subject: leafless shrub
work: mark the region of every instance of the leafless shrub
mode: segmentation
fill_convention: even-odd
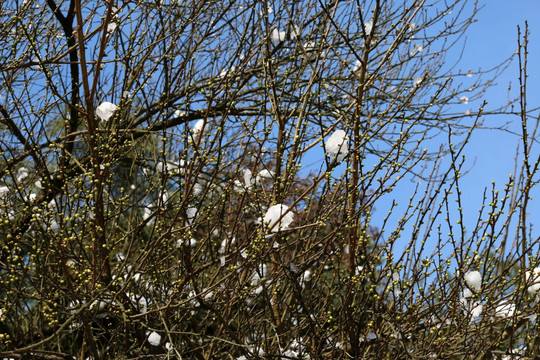
[[[522,85],[520,104],[523,123],[522,170],[500,191],[487,192],[475,229],[464,230],[460,188],[464,148],[484,111],[463,112],[453,105],[477,99],[506,64],[488,72],[455,70],[446,55],[476,16],[477,8],[465,1],[303,1],[299,2],[201,1],[22,1],[5,2],[0,6],[1,150],[0,355],[13,358],[188,358],[197,359],[466,358],[537,357],[538,241],[531,234],[525,212],[539,163],[528,156],[535,132],[528,129],[526,101],[526,35],[519,54]],[[370,217],[384,195],[392,192],[397,183],[412,177],[422,179],[411,190],[409,206],[396,225],[389,220],[375,224]],[[462,79],[471,75],[477,79],[471,88],[463,88]],[[444,147],[431,147],[442,138],[448,139]]]

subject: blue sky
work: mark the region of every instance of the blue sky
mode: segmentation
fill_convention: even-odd
[[[473,68],[480,67],[486,69],[495,66],[517,50],[517,26],[519,25],[524,33],[525,21],[528,21],[530,32],[529,38],[528,79],[528,108],[532,109],[540,105],[540,17],[540,0],[522,0],[511,2],[500,0],[488,0],[477,16],[478,21],[471,26],[467,35],[466,46],[462,62]],[[519,136],[496,130],[479,130],[474,135],[465,153],[471,168],[469,173],[463,178],[463,192],[467,201],[468,212],[475,216],[480,205],[484,188],[491,186],[491,181],[495,181],[497,188],[502,190],[509,174],[514,172],[514,161],[517,146],[520,142]],[[497,80],[497,84],[490,88],[483,98],[488,101],[487,110],[494,109],[507,101],[509,84],[511,84],[511,97],[517,97],[519,86],[518,78],[519,70],[517,58]],[[517,117],[509,115],[486,119],[485,124],[494,126],[510,121],[509,129],[520,131],[520,122]],[[531,210],[536,209],[535,214],[539,214],[540,206],[533,201]],[[539,154],[540,143],[535,150],[532,154]],[[534,119],[530,119],[529,126],[534,126]],[[533,222],[538,221],[533,216],[528,219]],[[538,116],[538,111],[534,111],[533,115]],[[472,104],[478,106],[480,101]]]
[[[476,17],[477,21],[470,26],[464,39],[465,47],[458,67],[462,69],[485,70],[495,67],[517,51],[517,26],[520,25],[523,35],[527,19],[529,27],[528,90],[528,109],[540,106],[540,16],[540,0],[519,0],[512,2],[505,0],[485,0],[482,8]],[[488,196],[494,180],[496,188],[502,193],[509,175],[514,173],[514,166],[517,145],[521,143],[520,136],[499,130],[479,129],[474,132],[471,140],[464,152],[466,159],[464,168],[470,170],[461,180],[464,220],[469,235],[475,223],[482,203],[483,193],[486,187]],[[496,79],[496,84],[487,91],[481,99],[470,101],[468,105],[461,104],[458,111],[469,109],[473,111],[479,107],[484,99],[488,102],[487,111],[495,109],[507,103],[509,95],[508,88],[511,83],[510,98],[517,98],[519,94],[518,67],[517,56],[507,69]],[[385,202],[379,202],[372,218],[372,224],[376,227],[387,214],[392,199],[396,199],[400,204],[398,211],[392,213],[394,225],[405,209],[414,185],[405,181],[385,198]],[[516,115],[485,116],[484,126],[497,128],[508,122],[508,129],[517,132],[521,129],[520,120]],[[540,202],[533,200],[529,209],[529,222],[537,223],[540,217]],[[533,150],[533,162],[540,153],[540,143]],[[534,127],[534,118],[529,120],[529,127]],[[532,194],[540,198],[540,188]],[[460,56],[462,48],[457,48],[455,53]],[[393,230],[392,226],[386,230],[387,236]],[[444,222],[444,216],[440,216],[438,223]],[[535,110],[533,117],[538,117],[539,112]],[[540,232],[536,231],[532,234],[538,236]]]
[[[539,93],[540,87],[540,20],[538,16],[540,12],[540,0],[521,0],[514,2],[514,6],[509,6],[509,1],[495,0],[489,0],[478,15],[478,21],[471,26],[468,33],[466,46],[462,62],[474,68],[479,66],[485,69],[495,66],[517,50],[517,24],[521,27],[524,33],[525,20],[528,20],[530,31],[528,69],[529,77],[528,81],[529,95],[528,101],[530,109],[540,105]],[[472,154],[476,157],[476,164],[472,170],[469,177],[476,179],[484,179],[483,183],[504,178],[513,170],[514,155],[519,138],[499,131],[482,130],[476,133],[467,153]],[[493,109],[507,101],[508,93],[508,85],[512,84],[511,97],[517,97],[519,85],[518,80],[518,64],[515,60],[506,71],[499,78],[496,85],[489,89],[484,97],[489,103],[486,110]],[[486,124],[492,121],[496,124],[508,121],[512,122],[511,129],[519,130],[519,121],[516,117],[504,116],[495,118],[486,118]],[[471,104],[478,106],[479,101]]]

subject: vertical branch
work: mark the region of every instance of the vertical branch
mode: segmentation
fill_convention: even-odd
[[[83,27],[84,22],[82,13],[81,0],[75,0],[75,10],[77,21],[77,37],[82,79],[86,108],[86,116],[88,132],[88,143],[90,150],[92,173],[94,212],[95,223],[93,229],[92,239],[93,259],[93,270],[94,286],[97,282],[108,283],[111,278],[111,271],[108,262],[109,253],[106,247],[105,228],[104,202],[103,197],[105,176],[105,172],[101,168],[101,157],[99,147],[97,130],[99,121],[95,115],[93,106],[94,100],[94,94],[90,87],[90,82],[87,65]],[[94,73],[95,79],[99,78],[99,68]]]
[[[521,267],[525,282],[526,281],[525,274],[526,262],[526,258],[525,254],[527,245],[526,244],[527,235],[526,230],[526,223],[527,209],[532,178],[531,167],[529,160],[529,147],[528,138],[529,136],[527,126],[527,112],[526,108],[527,104],[526,94],[527,76],[526,70],[527,66],[527,61],[528,27],[526,22],[526,28],[523,38],[524,44],[521,43],[521,31],[518,24],[518,60],[520,72],[519,78],[520,90],[520,111],[522,131],[523,153],[524,157],[523,164],[526,173],[526,177],[523,192],[523,203],[520,209],[520,222],[522,251],[521,262]]]
[[[287,120],[282,116],[278,102],[275,80],[275,75],[271,57],[272,52],[270,34],[270,23],[268,17],[268,2],[264,0],[263,5],[264,36],[262,49],[264,49],[263,59],[264,63],[264,71],[266,82],[264,95],[269,98],[271,109],[271,114],[278,123],[278,130],[276,150],[275,181],[272,196],[272,200],[274,204],[282,203],[283,197],[283,185],[287,180],[282,178],[282,165],[285,148],[285,127]],[[272,292],[272,298],[271,313],[278,332],[280,331],[280,314],[279,307],[280,303],[278,296],[276,285],[273,285]],[[272,250],[271,257],[270,271],[272,278],[276,279],[278,278],[280,258],[277,252]]]
[[[361,119],[363,99],[366,87],[367,71],[371,47],[371,43],[380,10],[380,1],[376,1],[373,17],[372,28],[368,35],[366,34],[361,62],[361,68],[359,76],[359,85],[356,91],[355,107],[353,117],[353,130],[352,139],[353,143],[352,160],[352,171],[347,190],[349,201],[347,217],[349,256],[349,276],[347,293],[344,305],[346,317],[348,323],[349,335],[353,354],[358,354],[358,347],[359,345],[357,328],[351,323],[352,319],[352,304],[354,293],[354,283],[353,279],[356,269],[356,259],[358,244],[360,222],[357,209],[360,195],[360,170],[361,160],[360,147],[362,139],[361,128]]]
[[[66,135],[76,131],[79,125],[80,98],[79,87],[80,89],[79,64],[77,52],[77,41],[73,29],[73,24],[75,13],[75,0],[71,1],[67,14],[64,16],[61,12],[57,4],[52,0],[47,0],[48,5],[51,10],[62,27],[69,51],[69,61],[71,93],[71,98],[69,102],[70,106],[69,110],[70,114],[70,118],[65,130]],[[73,151],[74,145],[74,140],[67,140],[65,145],[62,149],[62,155],[60,159],[60,168],[67,166],[69,159],[69,154]]]

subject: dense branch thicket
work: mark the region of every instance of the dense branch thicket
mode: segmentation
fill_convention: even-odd
[[[138,358],[229,359],[503,358],[513,354],[532,359],[540,356],[536,317],[540,270],[536,268],[538,245],[525,216],[530,190],[536,183],[537,161],[529,157],[533,135],[528,132],[526,100],[526,34],[520,48],[523,168],[502,190],[487,193],[475,228],[465,231],[459,186],[465,145],[483,115],[483,108],[466,110],[465,104],[478,98],[503,67],[487,72],[459,68],[455,55],[448,55],[477,15],[477,8],[466,1],[323,1],[163,0],[145,1],[15,0],[0,3],[0,214],[0,355],[13,358],[64,359]],[[411,187],[410,204],[397,222],[372,223],[371,214],[384,195],[392,192],[398,182],[422,178]]]

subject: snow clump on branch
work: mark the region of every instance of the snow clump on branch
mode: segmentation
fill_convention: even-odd
[[[203,119],[199,119],[194,126],[192,132],[193,140],[196,144],[199,140],[199,138],[205,135],[209,132],[209,126],[205,120]]]
[[[271,40],[274,45],[276,45],[279,43],[284,41],[286,37],[286,32],[284,31],[279,31],[278,29],[274,29],[271,33]]]
[[[288,206],[281,204],[277,204],[269,207],[263,219],[263,223],[267,225],[271,232],[279,232],[277,231],[288,229],[290,225],[294,220],[294,216],[292,212],[288,211]]]
[[[154,331],[150,333],[148,337],[148,342],[153,346],[159,346],[159,345],[161,341],[161,336],[156,332]]]
[[[530,271],[526,272],[526,279],[528,287],[527,290],[529,294],[537,294],[540,289],[540,267],[536,267],[533,271]]]
[[[504,300],[500,301],[498,306],[496,306],[495,311],[495,316],[499,317],[500,318],[505,318],[514,316],[516,312],[516,305],[508,302]]]
[[[336,162],[339,163],[343,161],[348,152],[348,137],[344,130],[336,130],[327,140],[325,144],[325,148],[326,152],[331,158],[335,158]]]
[[[476,291],[480,291],[481,290],[482,276],[479,271],[470,271],[465,274],[464,278],[468,286]]]
[[[252,188],[253,182],[252,174],[251,170],[247,169],[243,169],[243,177],[244,183],[239,180],[235,180],[234,183],[234,190],[239,193],[242,193]]]
[[[266,169],[262,169],[257,175],[255,181],[255,183],[260,185],[264,180],[272,180],[274,177],[274,175],[272,171]]]
[[[102,102],[96,109],[96,114],[100,119],[104,121],[108,121],[112,116],[117,109],[116,105],[109,102]]]

